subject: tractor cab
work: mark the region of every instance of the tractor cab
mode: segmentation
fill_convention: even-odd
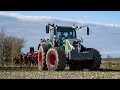
[[[62,46],[62,45],[64,41],[64,40],[71,39],[76,39],[76,30],[74,28],[70,27],[68,27],[58,26],[57,31],[57,35],[56,33],[57,40],[59,45],[57,46]]]
[[[69,43],[70,41],[72,45],[73,41],[76,41],[77,39],[77,42],[82,41],[78,39],[77,38],[76,33],[76,29],[77,30],[83,27],[87,27],[87,35],[89,35],[89,28],[86,26],[80,26],[82,27],[74,26],[74,25],[70,27],[64,26],[58,26],[53,24],[52,26],[52,24],[48,24],[46,27],[46,33],[49,33],[50,31],[50,41],[54,47],[58,47],[63,45],[64,41],[65,40],[69,40]]]
[[[64,40],[67,39],[73,39],[78,38],[76,36],[76,32],[75,28],[71,27],[61,26],[56,26],[58,25],[54,26],[54,24],[52,25],[47,25],[46,28],[46,33],[49,33],[50,31],[50,42],[56,46],[57,46],[57,47],[62,45]]]
[[[57,29],[57,33],[60,40],[60,38],[65,39],[75,39],[76,37],[76,30],[75,29],[71,27],[67,27],[59,26]]]

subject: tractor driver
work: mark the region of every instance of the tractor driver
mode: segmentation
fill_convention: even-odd
[[[61,38],[64,39],[65,39],[66,35],[65,37],[64,32],[61,32]]]
[[[72,36],[70,33],[69,31],[67,37],[69,39],[73,38],[73,34]]]

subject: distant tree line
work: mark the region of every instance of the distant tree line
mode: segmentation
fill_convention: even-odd
[[[20,38],[13,35],[14,36],[8,36],[5,32],[5,28],[4,27],[0,27],[0,63],[3,67],[5,65],[9,65],[13,64],[14,57],[19,56],[17,55],[21,53],[21,50],[24,46],[25,42],[24,38]]]

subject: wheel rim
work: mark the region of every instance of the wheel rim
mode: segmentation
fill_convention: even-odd
[[[49,61],[51,65],[55,65],[56,59],[56,58],[55,54],[51,54],[49,57]]]
[[[39,64],[42,65],[42,64],[43,56],[42,58],[43,53],[41,51],[39,54]]]

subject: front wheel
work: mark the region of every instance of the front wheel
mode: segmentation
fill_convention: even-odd
[[[66,63],[66,56],[64,51],[60,48],[50,48],[47,53],[46,56],[46,62],[48,70],[53,71],[58,70],[56,71],[61,71],[65,69]]]

